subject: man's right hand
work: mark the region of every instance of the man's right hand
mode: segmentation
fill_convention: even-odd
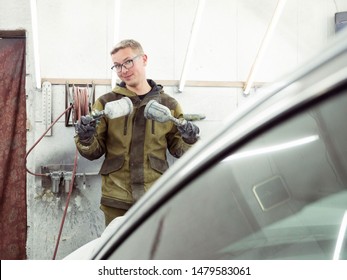
[[[92,138],[95,133],[96,129],[96,123],[94,119],[90,116],[89,115],[85,116],[82,116],[80,120],[75,124],[75,129],[78,136],[81,142],[89,142]]]

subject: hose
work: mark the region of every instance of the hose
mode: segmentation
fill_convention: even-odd
[[[66,112],[72,109],[73,105],[70,105],[58,118],[54,121],[42,135],[27,152],[25,157],[25,161],[26,165],[25,164],[26,171],[30,174],[35,176],[39,176],[44,177],[49,176],[49,174],[40,174],[32,172],[27,168],[27,158],[31,152],[42,139],[47,133],[55,124]]]
[[[74,123],[80,119],[81,117],[86,115],[89,114],[89,109],[88,94],[88,90],[87,88],[75,87],[74,85],[74,103],[75,111],[74,120],[73,118]]]
[[[31,171],[27,168],[27,159],[30,153],[56,123],[64,114],[73,109],[74,109],[74,116],[73,123],[77,122],[80,118],[82,116],[89,114],[89,109],[88,92],[87,88],[74,87],[74,101],[72,105],[71,105],[62,113],[58,117],[47,129],[42,135],[27,152],[25,158],[26,165],[25,166],[28,173],[35,176],[46,177],[50,176],[48,175],[50,174],[43,174],[35,173]]]
[[[62,232],[65,221],[66,216],[70,200],[73,188],[75,176],[77,168],[78,150],[76,149],[75,155],[73,172],[72,179],[70,185],[69,192],[67,198],[65,207],[59,230],[59,232],[52,260],[55,260],[59,245]]]
[[[27,167],[27,158],[31,152],[43,138],[47,133],[57,122],[60,118],[70,110],[74,109],[74,114],[73,123],[77,122],[82,116],[89,114],[89,109],[88,92],[87,88],[74,87],[74,101],[72,105],[65,109],[63,113],[61,113],[58,117],[47,129],[42,135],[27,152],[25,158],[25,165],[26,171],[30,174],[35,176],[46,177],[51,176],[48,174],[42,174],[31,172]],[[61,236],[71,196],[74,184],[77,169],[78,151],[76,147],[73,169],[72,178],[70,185],[65,207],[64,211],[59,230],[58,238],[56,244],[52,260],[55,260],[58,249]]]

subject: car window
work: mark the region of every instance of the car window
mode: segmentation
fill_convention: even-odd
[[[331,259],[336,258],[347,259],[346,231],[347,217],[347,129],[345,120],[347,113],[347,92],[325,100],[288,119],[277,124],[249,142],[236,152],[228,155],[188,184],[179,192],[164,204],[130,235],[111,255],[111,259]]]

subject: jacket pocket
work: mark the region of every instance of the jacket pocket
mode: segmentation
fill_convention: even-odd
[[[124,156],[116,156],[114,157],[113,157],[105,159],[101,167],[100,172],[101,175],[107,175],[113,172],[117,171],[122,168],[123,165],[125,160]]]
[[[149,162],[152,169],[162,174],[169,168],[169,166],[166,160],[163,160],[156,157],[152,155],[149,155]]]

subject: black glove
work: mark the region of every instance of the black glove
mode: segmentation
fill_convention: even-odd
[[[195,143],[198,139],[198,135],[200,131],[198,127],[190,121],[187,121],[184,125],[178,126],[177,127],[178,131],[180,132],[183,139],[186,143],[191,144]]]
[[[76,123],[75,127],[76,133],[77,133],[79,138],[82,143],[89,143],[95,133],[96,129],[96,123],[94,119],[90,116],[88,115],[86,116],[82,116],[80,120]]]

